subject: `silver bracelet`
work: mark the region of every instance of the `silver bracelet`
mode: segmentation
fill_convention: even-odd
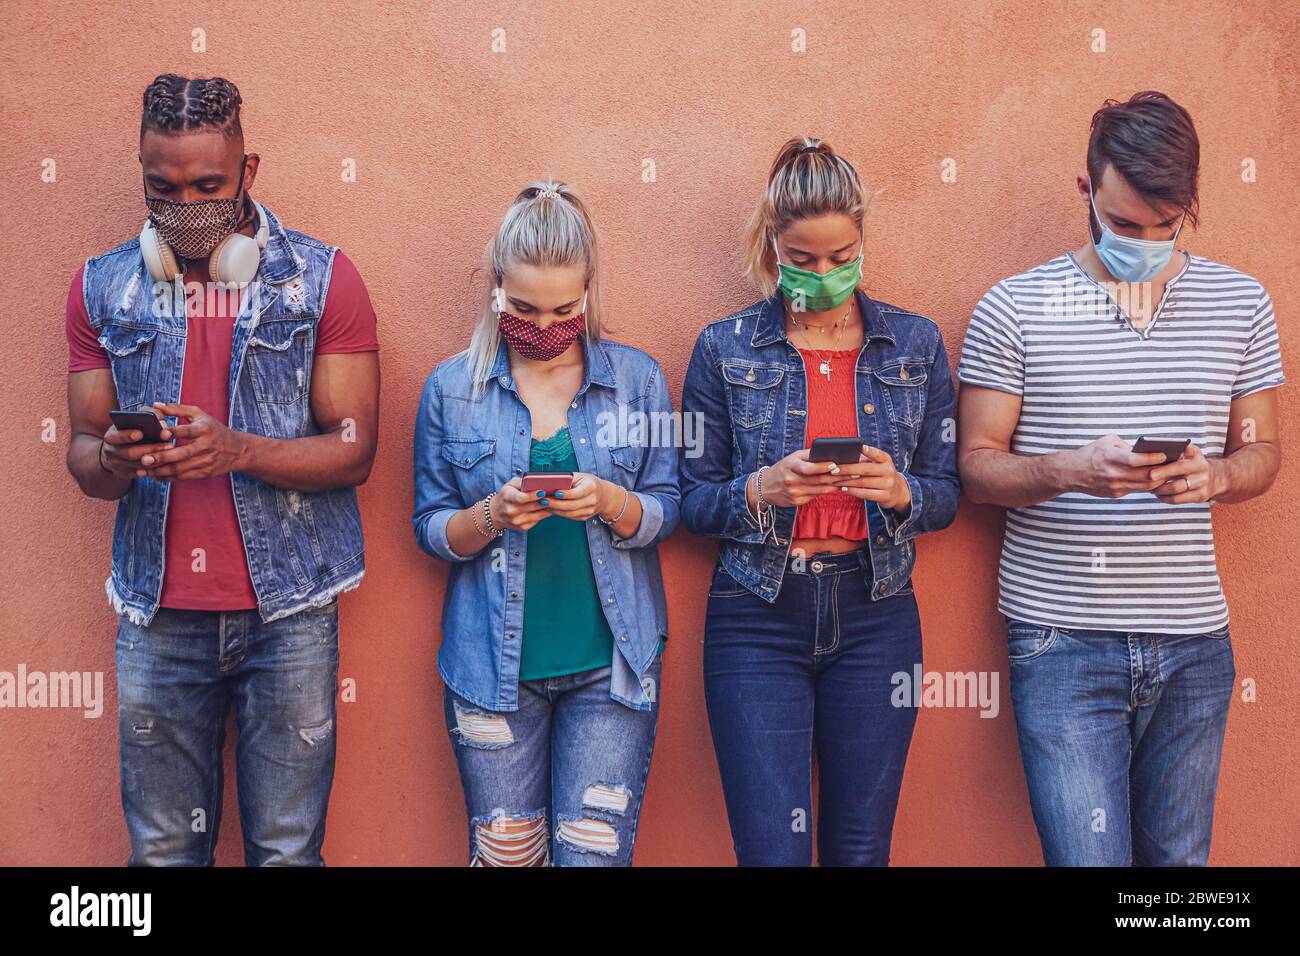
[[[619,520],[623,517],[630,502],[630,489],[624,487],[625,495],[625,499],[622,508],[615,518],[607,520],[601,515],[597,514],[597,518],[603,523],[611,527],[617,524]]]

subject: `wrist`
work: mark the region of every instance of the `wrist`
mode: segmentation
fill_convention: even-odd
[[[597,477],[597,493],[598,499],[597,516],[603,519],[607,519],[617,512],[621,504],[621,493],[623,489],[605,479]],[[617,498],[615,496],[616,490],[619,494]]]
[[[905,515],[910,512],[912,499],[910,485],[903,473],[896,473],[896,482],[895,493],[892,499],[892,503],[888,507],[901,515]]]
[[[1226,496],[1230,490],[1230,479],[1228,465],[1226,459],[1208,459],[1210,478],[1209,484],[1211,490],[1210,499],[1214,500]]]
[[[611,501],[598,512],[598,518],[604,523],[611,526],[616,525],[626,513],[631,500],[631,490],[611,482],[605,481]]]
[[[258,451],[260,442],[271,440],[250,433],[240,432],[231,430],[230,433],[235,443],[235,460],[230,470],[248,473],[253,473],[257,465]]]
[[[1082,467],[1080,460],[1083,449],[1075,449],[1060,454],[1053,463],[1055,467],[1054,473],[1051,477],[1051,484],[1058,494],[1080,490],[1082,483],[1079,476]]]

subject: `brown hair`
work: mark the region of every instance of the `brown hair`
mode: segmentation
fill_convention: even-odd
[[[791,138],[781,148],[770,169],[764,196],[749,220],[744,237],[743,264],[744,272],[765,297],[773,295],[777,287],[775,258],[772,246],[773,237],[798,220],[834,213],[847,214],[860,229],[867,209],[867,195],[854,167],[823,141],[805,136]]]
[[[1165,94],[1153,90],[1135,93],[1126,103],[1108,99],[1092,118],[1087,154],[1087,171],[1095,189],[1107,165],[1113,165],[1117,173],[1154,208],[1159,204],[1171,204],[1186,210],[1188,221],[1195,227],[1198,222],[1198,197],[1199,141],[1190,114]]]

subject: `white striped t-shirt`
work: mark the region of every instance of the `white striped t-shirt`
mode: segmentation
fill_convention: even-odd
[[[1257,280],[1230,267],[1194,255],[1168,285],[1154,317],[1142,334],[1133,329],[1118,306],[1066,253],[1030,271],[999,282],[979,302],[967,332],[958,371],[959,381],[1022,396],[1022,410],[1010,450],[1028,456],[1075,449],[1112,432],[1131,444],[1140,437],[1190,439],[1209,457],[1223,456],[1231,401],[1284,382],[1272,300]],[[1167,504],[1148,491],[1109,500],[1071,491],[1036,505],[1008,510],[999,574],[999,610],[1005,615],[1048,626],[1187,634],[1214,631],[1228,622],[1228,612],[1216,565],[1209,503]]]

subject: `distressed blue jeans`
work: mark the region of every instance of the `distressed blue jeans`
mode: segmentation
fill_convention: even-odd
[[[741,866],[809,866],[812,861],[812,778],[815,753],[820,797],[816,825],[819,864],[826,866],[887,865],[901,784],[917,713],[915,708],[893,706],[894,674],[911,674],[922,660],[919,612],[910,582],[893,595],[873,602],[868,591],[870,574],[864,550],[837,555],[817,555],[786,569],[775,604],[761,600],[717,565],[708,599],[703,658],[706,702],[737,860]]]
[[[233,703],[238,733],[236,760],[238,799],[246,865],[323,865],[321,850],[335,762],[335,705],[338,665],[338,599],[265,624],[255,609],[224,612],[160,608],[148,627],[136,626],[120,615],[115,652],[118,678],[121,796],[131,843],[130,865],[212,865],[222,811],[224,738],[227,713]]]
[[[1184,635],[1056,628],[1008,619],[1011,696],[1032,811],[1047,866],[1204,865],[1208,859],[1219,764],[1236,670],[1227,626],[1207,634]]]
[[[654,659],[641,680],[653,702],[651,710],[635,710],[609,698],[610,666],[548,679],[519,682],[519,709],[508,712],[483,710],[444,685],[444,713],[464,792],[469,826],[470,865],[627,866],[631,861],[658,722],[662,655]]]

